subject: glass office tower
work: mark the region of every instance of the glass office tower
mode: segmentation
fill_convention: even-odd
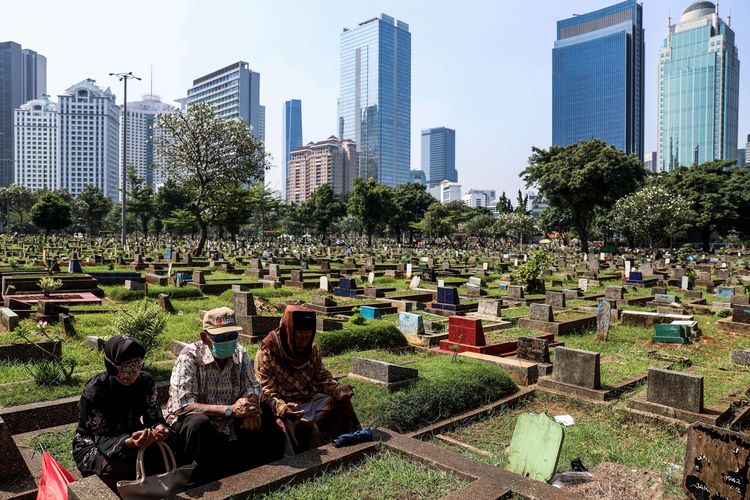
[[[455,162],[455,130],[444,127],[438,127],[436,128],[426,129],[421,131],[421,168],[425,171],[427,183],[431,187],[435,186],[445,179],[454,182],[458,182],[458,177]]]
[[[391,186],[409,182],[410,178],[411,66],[411,37],[408,24],[381,13],[381,16],[362,22],[356,28],[344,29],[340,39],[341,53],[340,93],[338,107],[338,134],[340,139],[350,139],[356,141],[359,157],[358,177],[373,177],[382,183]]]
[[[291,153],[295,149],[301,147],[303,143],[302,134],[301,100],[293,99],[284,102],[283,128],[284,152],[282,178],[282,200],[287,200],[288,184],[288,165]]]
[[[644,35],[642,25],[642,7],[633,0],[628,0],[599,10],[557,21],[557,37],[553,50],[553,106],[552,141],[554,145],[565,146],[583,140],[600,139],[627,153],[633,153],[643,160],[644,120]]]
[[[721,159],[735,160],[737,155],[739,84],[739,59],[733,31],[718,15],[717,8],[712,2],[703,1],[693,3],[685,10],[677,24],[669,26],[669,30],[659,54],[658,167],[660,171],[670,171],[679,166],[688,166]]]

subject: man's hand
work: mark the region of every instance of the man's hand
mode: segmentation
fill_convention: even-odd
[[[261,416],[258,414],[247,417],[245,417],[242,422],[241,427],[242,429],[251,431],[260,429],[261,425]]]
[[[298,404],[294,403],[287,403],[283,416],[290,419],[295,420],[302,418],[304,415],[304,411],[300,410]]]
[[[249,416],[253,413],[255,413],[254,408],[258,408],[258,405],[247,398],[239,398],[232,406],[232,416],[236,418],[244,418]]]
[[[354,389],[353,385],[349,384],[340,384],[336,389],[334,399],[341,401],[345,401],[349,400],[353,397],[354,393]]]

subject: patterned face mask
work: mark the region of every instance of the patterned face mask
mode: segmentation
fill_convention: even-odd
[[[137,379],[141,372],[143,365],[143,360],[140,358],[136,358],[124,362],[117,366],[118,372],[116,378],[119,383],[126,386],[132,384]]]

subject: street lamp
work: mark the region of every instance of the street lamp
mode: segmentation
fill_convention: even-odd
[[[132,72],[126,73],[109,73],[109,76],[114,76],[124,83],[123,127],[123,138],[122,149],[123,153],[122,164],[121,206],[121,244],[124,248],[126,241],[126,176],[127,154],[127,87],[128,79],[132,79],[141,80],[141,78],[134,76]]]

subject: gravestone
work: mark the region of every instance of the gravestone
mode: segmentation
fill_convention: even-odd
[[[460,301],[458,291],[458,289],[453,287],[447,287],[443,288],[437,288],[437,302],[441,304],[459,305]]]
[[[406,335],[424,335],[425,331],[423,319],[420,315],[407,312],[401,312],[399,315],[399,328],[402,333]]]
[[[676,302],[676,296],[671,294],[655,294],[654,297],[654,302],[663,303],[671,303],[669,304]]]
[[[629,261],[625,261],[624,266],[624,274],[626,279],[628,279],[630,278],[631,268],[631,262]]]
[[[249,316],[255,316],[257,313],[253,294],[249,292],[235,292],[233,295],[233,307],[235,314]]]
[[[554,307],[560,307],[564,308],[566,305],[565,295],[563,292],[551,291],[547,291],[545,294],[545,303]]]
[[[164,313],[172,314],[176,312],[174,307],[168,294],[160,293],[158,296],[160,308]]]
[[[685,290],[684,294],[686,298],[702,299],[702,292],[700,291],[689,290]]]
[[[564,437],[564,428],[544,414],[523,413],[517,420],[511,441],[506,469],[510,471],[537,481],[546,482],[550,480],[556,471]]]
[[[369,285],[373,285],[375,277],[375,276],[374,272],[369,272],[367,277],[367,281]]]
[[[584,278],[582,278],[578,280],[578,287],[582,292],[586,293],[588,288],[588,280]]]
[[[741,323],[747,324],[750,323],[750,307],[746,306],[738,305],[732,305],[732,322]]]
[[[382,317],[382,313],[380,309],[376,307],[368,306],[362,306],[359,308],[359,312],[365,319],[370,320],[380,319]]]
[[[319,289],[328,292],[330,291],[330,287],[328,277],[326,276],[321,276],[319,282]]]
[[[703,391],[704,381],[703,377],[692,374],[656,368],[649,368],[648,373],[647,401],[662,405],[685,410],[695,413],[701,413],[703,409]]]
[[[485,346],[486,344],[482,324],[480,319],[468,318],[457,316],[451,316],[449,319],[449,335],[448,342],[456,344],[464,344],[472,346]],[[444,341],[440,343],[442,347]]]
[[[611,305],[609,301],[605,299],[599,299],[597,306],[596,319],[597,317],[597,340],[604,341],[608,340],[608,335],[611,319]]]
[[[58,313],[58,320],[61,330],[65,336],[74,337],[76,333],[74,326],[74,321],[73,317],[67,314],[63,313]]]
[[[481,300],[478,304],[478,314],[483,315],[495,317],[501,317],[501,312],[502,300]]]
[[[605,289],[605,298],[609,300],[624,300],[624,288],[620,286],[606,286]]]
[[[520,359],[541,363],[550,364],[549,347],[549,340],[542,338],[520,336],[517,340],[517,352],[516,356]]]
[[[313,305],[325,307],[334,307],[338,304],[333,300],[325,296],[320,295],[312,296],[312,300],[311,302]]]
[[[80,262],[76,253],[74,252],[69,262],[68,269],[68,273],[75,274],[79,274],[83,272]]]
[[[731,354],[732,362],[738,365],[746,366],[750,366],[750,349],[746,349],[742,350],[738,349],[734,349]]]
[[[507,291],[507,298],[520,299],[524,298],[524,292],[522,286],[514,285],[509,285]]]
[[[547,322],[553,322],[553,311],[551,306],[546,304],[532,303],[530,306],[530,319],[533,320]]]
[[[652,287],[652,293],[655,295],[666,294],[667,292],[667,288],[665,287]]]
[[[411,278],[412,276],[412,265],[411,263],[407,263],[406,266],[406,278]]]
[[[690,499],[712,499],[745,500],[750,492],[750,441],[747,434],[732,431],[718,427],[695,423],[688,429],[683,481],[683,485]]]
[[[194,270],[192,276],[192,282],[198,284],[206,284],[205,275],[204,277],[204,272],[199,270]]]
[[[138,281],[130,280],[125,280],[124,284],[124,288],[127,290],[143,290],[145,287],[144,283]]]
[[[598,389],[601,387],[600,378],[600,353],[563,347],[557,347],[555,350],[555,360],[553,370],[553,379],[563,383],[591,389]]]
[[[418,276],[414,276],[411,278],[410,285],[410,289],[416,289],[419,287],[421,280],[422,279]]]
[[[414,368],[408,367],[386,362],[364,358],[354,358],[352,361],[352,370],[351,374],[358,378],[362,378],[367,380],[384,386],[390,390],[394,390],[416,382],[418,378],[418,370]]]
[[[0,307],[0,324],[2,327],[2,331],[7,332],[11,332],[15,330],[19,323],[20,319],[18,315],[14,311],[9,308],[5,307]]]
[[[716,295],[721,298],[725,298],[729,299],[733,297],[734,297],[735,293],[734,287],[724,286],[720,286],[716,288]]]

